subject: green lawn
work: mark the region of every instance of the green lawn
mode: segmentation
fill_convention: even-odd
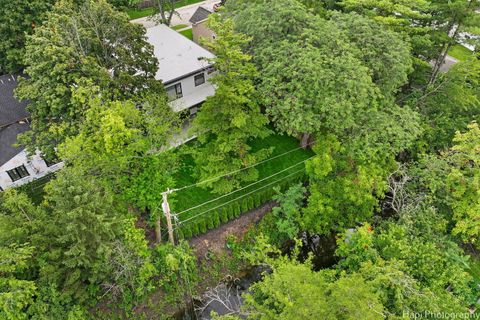
[[[465,61],[467,60],[471,57],[473,53],[467,48],[462,45],[458,44],[457,44],[453,46],[452,46],[449,51],[448,54],[456,59],[460,61]]]
[[[140,9],[140,10],[136,8],[131,8],[126,10],[126,12],[132,20],[148,16],[152,14],[153,12],[153,8]],[[205,0],[180,0],[176,2],[175,8],[178,8],[192,4],[204,1]]]
[[[148,16],[153,14],[154,11],[153,8],[138,9],[136,8],[131,8],[126,11],[131,20],[136,19]]]
[[[181,221],[210,209],[216,207],[264,186],[281,179],[291,174],[304,169],[304,164],[294,165],[311,157],[314,153],[310,150],[298,149],[298,140],[288,136],[274,134],[263,140],[256,141],[251,145],[253,151],[266,147],[274,146],[274,149],[269,158],[276,156],[295,149],[296,150],[285,155],[261,164],[256,167],[259,173],[258,181],[273,174],[292,166],[293,167],[279,174],[255,184],[245,189],[194,210],[186,212],[178,217]],[[171,210],[175,212],[180,212],[218,197],[220,195],[211,193],[208,189],[197,187],[193,187],[174,193],[174,203]],[[188,155],[183,155],[183,165],[176,179],[178,187],[190,185],[197,181],[193,176],[194,168],[194,164],[192,158]],[[273,183],[272,187],[278,185]],[[252,184],[248,182],[246,185]],[[303,172],[298,175],[303,175]]]
[[[189,39],[193,41],[193,33],[192,28],[188,29],[187,29],[180,32],[179,33],[183,35]]]
[[[270,200],[273,187],[280,186],[285,187],[295,181],[303,179],[304,175],[304,161],[314,155],[313,151],[300,149],[297,139],[283,135],[274,134],[262,140],[257,140],[251,143],[252,151],[270,147],[274,148],[267,161],[256,166],[260,176],[254,181],[243,185],[244,189],[201,206],[195,209],[181,213],[179,217],[180,221],[194,217],[201,214],[201,220],[219,210],[213,208],[227,208],[227,205],[239,205],[243,202],[252,201],[253,196],[267,193],[268,198],[261,201]],[[211,193],[208,189],[197,187],[191,187],[174,193],[169,197],[172,212],[178,213],[219,197],[220,195]],[[181,159],[180,169],[176,176],[176,186],[170,186],[177,188],[194,184],[198,182],[194,175],[194,162],[191,156],[185,152],[187,146],[198,142],[193,141],[177,149]],[[29,184],[19,187],[19,189],[27,193],[35,203],[39,204],[42,200],[44,195],[43,186],[53,178],[53,174],[36,180]],[[199,223],[199,217],[188,221],[189,225]],[[210,212],[203,214],[206,210],[213,209]],[[249,209],[241,209],[242,213]]]
[[[174,30],[178,30],[183,29],[189,27],[188,25],[184,24],[179,24],[181,25],[172,26],[171,28]]]

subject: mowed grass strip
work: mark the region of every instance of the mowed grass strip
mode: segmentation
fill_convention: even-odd
[[[300,170],[304,170],[304,163],[299,163],[315,155],[312,150],[308,150],[298,149],[299,143],[297,139],[284,135],[273,134],[265,139],[252,142],[251,146],[253,151],[264,148],[275,147],[269,159],[288,151],[295,150],[285,155],[261,164],[255,167],[259,173],[258,181],[270,176],[292,166],[293,167],[279,174],[264,180],[249,187],[190,211],[181,214],[179,218],[182,221],[205,211],[222,205],[235,199],[272,183]],[[211,193],[208,189],[196,186],[173,193],[173,197],[172,211],[177,213],[199,205],[214,199],[222,195]],[[182,164],[176,178],[177,187],[181,187],[191,185],[198,182],[194,176],[195,169],[195,165],[191,155],[181,155],[182,160]],[[246,183],[242,186],[250,185],[256,181]],[[277,184],[273,184],[270,188]]]
[[[460,61],[465,61],[472,57],[473,56],[473,52],[464,46],[459,44],[455,44],[457,45],[452,46],[449,51],[448,54],[454,58]]]
[[[188,29],[178,32],[190,40],[194,41],[193,40],[193,31],[190,27],[190,29]]]

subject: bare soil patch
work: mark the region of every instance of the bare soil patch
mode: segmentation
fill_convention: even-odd
[[[190,244],[195,251],[198,259],[204,259],[207,252],[212,251],[218,254],[226,250],[225,246],[227,235],[234,235],[238,238],[241,239],[250,228],[254,224],[258,223],[266,213],[270,212],[276,201],[270,201],[258,208],[244,213],[239,217],[205,233],[189,240]]]

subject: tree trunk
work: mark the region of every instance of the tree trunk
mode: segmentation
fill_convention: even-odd
[[[450,40],[445,44],[443,49],[436,61],[432,71],[432,74],[429,80],[429,85],[434,84],[438,76],[440,69],[445,59],[452,44],[456,39],[458,35],[460,29],[462,25],[462,18],[454,17],[448,29],[448,36],[453,30],[453,33]],[[473,0],[469,0],[466,10],[470,10]]]
[[[303,133],[301,136],[300,144],[301,148],[305,149],[309,146],[309,142],[311,135],[312,134],[307,133]]]

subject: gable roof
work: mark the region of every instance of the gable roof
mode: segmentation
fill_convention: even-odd
[[[14,96],[14,91],[18,84],[18,78],[21,76],[15,75],[4,75],[0,77],[0,127],[16,122],[29,116],[28,112],[26,110],[27,101],[22,102],[18,101]]]
[[[19,75],[4,75],[0,77],[0,167],[7,162],[21,151],[24,148],[11,146],[17,142],[17,135],[26,131],[29,130],[28,119],[29,115],[26,109],[27,101],[21,102],[14,97],[14,91],[18,84]]]
[[[209,10],[201,6],[200,5],[192,16],[189,21],[193,24],[206,20],[211,13],[214,13]]]
[[[153,45],[154,49],[154,53],[159,62],[159,69],[156,74],[155,78],[166,83],[172,82],[202,70],[213,64],[203,58],[214,58],[213,54],[166,25],[161,24],[147,29],[146,34],[149,43]]]

